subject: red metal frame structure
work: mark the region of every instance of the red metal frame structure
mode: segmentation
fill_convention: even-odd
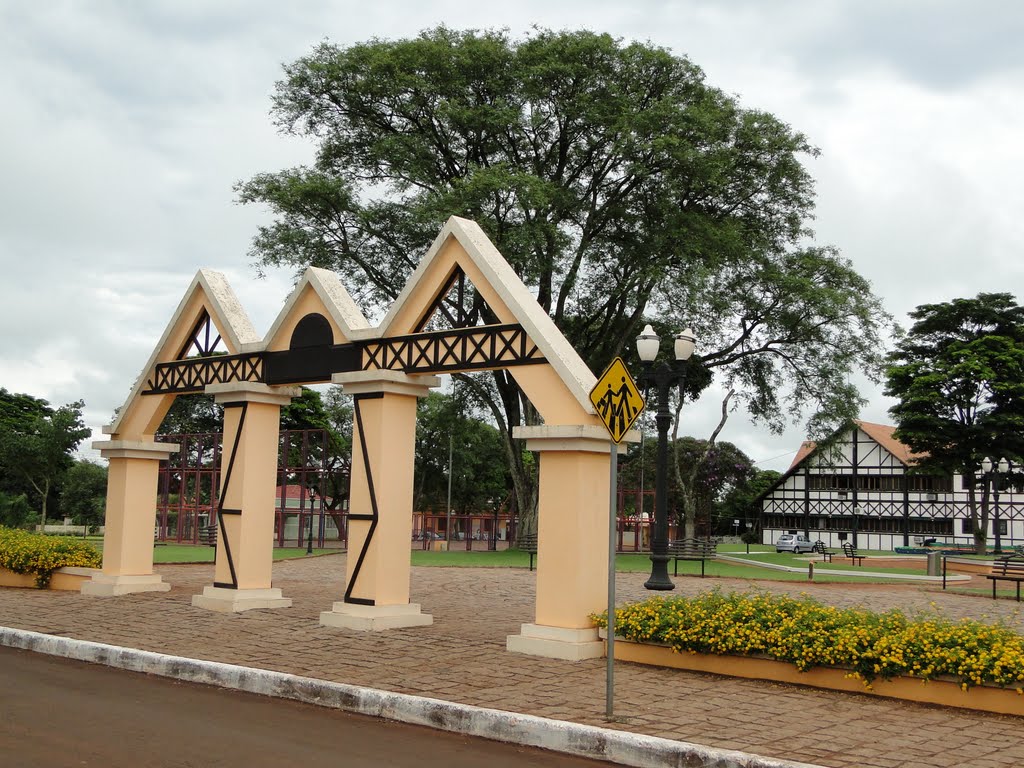
[[[331,460],[329,435],[325,429],[281,430],[277,476],[278,494],[273,535],[276,546],[308,547],[311,515],[314,547],[347,546],[347,507],[332,512],[325,503],[327,495],[326,472]],[[200,529],[212,520],[220,486],[221,433],[188,433],[157,436],[160,441],[178,443],[182,449],[160,465],[157,505],[157,540],[198,544]],[[448,548],[475,551],[507,549],[516,536],[517,517],[505,510],[450,515],[452,535]],[[650,521],[654,495],[653,489],[635,490],[619,488],[617,552],[648,552],[650,544]],[[446,541],[449,517],[445,511],[413,512],[412,548],[431,549],[434,541]],[[673,522],[669,538],[675,538]],[[338,538],[328,536],[338,530]]]
[[[178,444],[181,449],[160,464],[156,505],[156,538],[160,541],[199,544],[199,531],[213,519],[220,490],[220,459],[222,432],[157,435],[158,441]],[[345,539],[344,514],[331,514],[324,505],[325,473],[330,461],[330,444],[326,429],[286,430],[281,431],[278,465],[278,490],[274,537],[277,546],[304,546],[308,544],[310,516],[312,515],[314,545],[323,548],[327,539],[327,516],[342,523],[342,547]]]
[[[219,493],[220,475],[221,432],[157,435],[157,441],[177,443],[181,448],[166,461],[161,461],[158,482],[156,538],[161,541],[173,541],[181,543],[198,543],[199,530],[211,522]]]
[[[280,435],[278,466],[278,488],[274,535],[277,546],[282,547],[294,539],[296,547],[308,546],[310,529],[315,546],[323,549],[326,535],[325,504],[326,472],[330,448],[328,432],[323,429],[281,430]],[[297,524],[294,528],[296,536],[292,537],[293,521]],[[297,502],[295,506],[290,506],[292,501]]]
[[[453,513],[449,516],[446,512],[429,510],[425,512],[413,512],[412,548],[431,549],[434,541],[448,541],[447,529],[450,518],[452,532],[448,546],[449,550],[462,549],[469,551],[506,550],[515,539],[516,517],[504,511],[457,514]]]

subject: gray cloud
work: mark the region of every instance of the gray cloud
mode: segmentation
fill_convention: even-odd
[[[266,212],[233,204],[231,185],[255,173],[299,164],[311,158],[312,147],[276,133],[268,117],[269,97],[281,68],[324,38],[343,44],[379,37],[406,37],[442,22],[454,27],[505,28],[522,35],[534,24],[555,29],[584,27],[671,48],[704,68],[711,83],[740,96],[743,106],[767,109],[809,135],[824,153],[808,164],[818,181],[817,240],[837,245],[872,282],[899,320],[917,304],[998,289],[1021,293],[1024,195],[1015,174],[1024,163],[1019,137],[1024,116],[1024,86],[1017,46],[1024,24],[1024,7],[1010,2],[787,2],[737,1],[521,3],[494,7],[454,0],[435,3],[279,2],[92,1],[0,4],[0,85],[6,111],[0,130],[0,386],[62,402],[85,398],[87,421],[98,429],[121,403],[198,267],[226,271],[260,333],[269,327],[288,291],[291,275],[276,272],[265,282],[255,281],[246,250]],[[767,466],[784,469],[803,436],[798,425],[779,438],[752,427],[737,412],[723,435],[758,459],[777,458]],[[717,421],[718,405],[710,395],[687,414],[683,432],[706,435]],[[865,386],[871,402],[863,417],[885,422],[886,401],[875,387]]]

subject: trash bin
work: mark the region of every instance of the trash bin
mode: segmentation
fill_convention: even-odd
[[[942,576],[942,558],[943,556],[941,552],[929,552],[927,555],[927,575],[932,576]]]

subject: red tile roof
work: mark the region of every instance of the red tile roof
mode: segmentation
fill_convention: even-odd
[[[854,424],[877,443],[887,450],[905,466],[914,463],[916,459],[922,455],[913,453],[910,448],[896,439],[893,435],[895,426],[877,424],[854,419]],[[815,450],[817,444],[813,441],[804,441],[795,455],[787,473],[794,469]]]

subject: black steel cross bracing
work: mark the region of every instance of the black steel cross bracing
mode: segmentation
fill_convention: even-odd
[[[375,605],[375,600],[368,598],[359,598],[352,595],[379,521],[379,513],[373,476],[363,423],[361,406],[364,401],[382,398],[382,393],[365,393],[354,396],[354,413],[355,429],[359,438],[361,449],[361,457],[365,474],[370,504],[369,512],[354,512],[350,510],[348,517],[349,521],[368,521],[369,526],[343,597],[343,602],[352,604]]]
[[[248,382],[265,383],[264,374],[264,353],[191,358],[156,364],[153,375],[147,382],[148,386],[141,394],[180,394],[200,392],[209,384],[236,382]]]
[[[500,368],[547,362],[538,347],[519,324],[483,326],[422,333],[362,342],[361,370],[394,370],[419,374]]]
[[[545,363],[547,359],[522,327],[516,323],[435,331],[336,345],[282,351],[190,358],[157,364],[142,394],[149,395],[198,393],[211,384],[237,382],[265,383],[270,385],[329,382],[335,373],[380,370],[395,370],[410,374],[425,374],[501,368]]]

